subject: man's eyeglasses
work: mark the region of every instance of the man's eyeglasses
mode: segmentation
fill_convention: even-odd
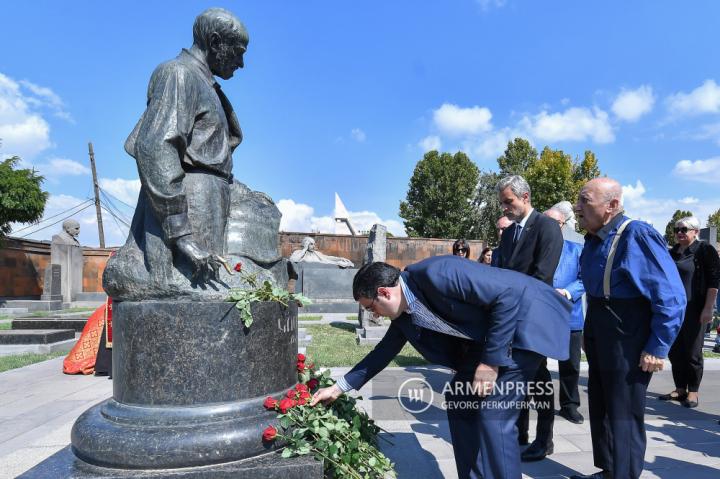
[[[375,300],[378,298],[374,298],[371,303],[371,304],[366,307],[364,305],[363,308],[366,312],[374,314],[373,308]]]
[[[674,227],[673,229],[674,233],[680,233],[687,234],[687,232],[693,230],[686,227]]]

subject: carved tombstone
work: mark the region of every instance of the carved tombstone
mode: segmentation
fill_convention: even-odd
[[[372,226],[369,235],[366,250],[363,261],[363,266],[370,263],[377,262],[383,262],[386,260],[387,236],[387,229],[384,225],[376,224]],[[363,308],[359,306],[359,319],[360,327],[365,328],[369,326],[378,326],[382,324],[382,318],[374,318],[373,314],[367,311]]]
[[[63,222],[63,231],[52,237],[51,248],[51,265],[60,265],[60,279],[59,294],[57,290],[57,277],[57,269],[47,268],[45,275],[45,281],[50,289],[44,291],[44,295],[47,299],[61,299],[67,303],[72,302],[77,294],[82,292],[83,262],[82,247],[77,239],[80,229],[80,224],[76,220],[70,219]],[[50,298],[48,295],[54,294],[54,298]]]

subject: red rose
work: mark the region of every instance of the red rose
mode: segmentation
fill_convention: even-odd
[[[311,378],[307,383],[308,388],[311,390],[315,389],[319,385],[319,381],[315,378]]]
[[[308,400],[311,398],[311,394],[309,392],[305,391],[304,391],[300,393],[299,399],[302,400],[304,400],[303,399],[307,401]]]
[[[239,262],[234,266],[234,270],[237,272],[241,272],[242,268],[242,264],[243,263]]]
[[[295,398],[297,392],[295,389],[291,389],[287,391],[286,396],[286,397],[291,399]]]
[[[308,390],[308,386],[304,385],[306,384],[299,383],[295,386],[295,390],[299,392],[303,392],[303,391],[307,392]]]
[[[297,370],[298,372],[302,372],[305,370],[305,366],[304,362],[297,361]]]
[[[263,405],[266,409],[273,410],[278,405],[278,401],[273,398],[269,396],[265,399]]]
[[[313,370],[315,367],[314,363],[312,363],[308,366],[308,370],[309,369]]]
[[[297,402],[299,406],[300,405],[304,405],[308,402],[309,396],[308,394],[308,397],[305,397],[301,395]]]
[[[300,362],[305,362],[306,358],[307,357],[303,354],[299,353],[298,355],[297,353],[297,361]]]
[[[293,400],[289,398],[283,398],[279,403],[279,408],[281,412],[281,413],[285,414],[290,409],[296,405],[296,401]]]
[[[277,429],[272,426],[268,426],[263,432],[262,439],[263,437],[263,441],[272,441],[276,438],[277,434]]]

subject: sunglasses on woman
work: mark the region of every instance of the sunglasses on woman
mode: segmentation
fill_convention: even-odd
[[[687,234],[688,231],[692,231],[693,230],[686,227],[674,227],[673,229],[674,233],[680,233]]]

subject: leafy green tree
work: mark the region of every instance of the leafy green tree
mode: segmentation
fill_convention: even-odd
[[[571,156],[560,150],[553,150],[546,146],[541,153],[540,158],[525,171],[525,178],[530,186],[533,207],[540,212],[544,211],[560,201],[566,200],[573,201],[573,192],[575,187],[574,174],[574,166]]]
[[[513,175],[524,175],[527,169],[531,167],[538,159],[537,151],[531,145],[528,140],[518,137],[509,142],[505,151],[497,160],[501,177]]]
[[[15,156],[0,162],[0,238],[11,232],[10,222],[36,222],[42,217],[48,196],[47,192],[42,191],[41,185],[45,178],[35,173],[34,169],[14,169],[21,159]]]
[[[576,161],[573,166],[573,178],[575,183],[575,187],[570,198],[567,198],[568,201],[575,202],[583,185],[590,180],[598,177],[601,175],[596,156],[592,151],[586,150],[582,161]]]
[[[717,242],[719,242],[720,244],[720,209],[719,209],[713,213],[709,215],[707,222],[708,227],[709,226],[715,226],[717,229]]]
[[[673,230],[676,222],[680,219],[684,217],[693,216],[692,212],[688,211],[676,210],[673,215],[671,219],[666,226],[664,236],[669,246],[673,246],[676,244],[675,237]]]
[[[479,177],[479,169],[463,152],[458,152],[453,155],[432,150],[426,153],[416,166],[410,180],[406,200],[400,203],[400,215],[403,219],[407,235],[415,237],[451,238],[463,237],[469,239],[477,238],[477,211],[474,203]]]
[[[497,235],[496,224],[497,220],[502,214],[502,208],[499,202],[496,186],[501,178],[499,173],[489,172],[481,172],[477,192],[475,199],[475,205],[478,212],[477,233],[476,237],[487,241],[493,245],[497,245]]]

